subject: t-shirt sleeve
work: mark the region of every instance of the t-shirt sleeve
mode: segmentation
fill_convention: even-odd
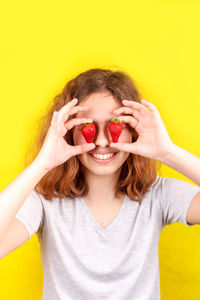
[[[195,225],[187,223],[187,215],[188,209],[195,195],[200,191],[200,187],[182,180],[174,178],[162,177],[161,188],[161,197],[160,195],[163,218],[164,226],[172,223],[179,222],[189,226]]]
[[[43,224],[43,206],[42,201],[37,193],[33,190],[27,198],[17,213],[15,217],[16,218],[24,224],[28,231],[29,235],[29,239],[31,238],[33,234],[37,232],[42,228]]]

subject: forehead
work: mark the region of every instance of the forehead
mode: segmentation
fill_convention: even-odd
[[[110,94],[110,93],[103,92],[101,93],[95,93],[89,96],[85,99],[80,102],[80,105],[87,105],[88,107],[87,111],[78,112],[76,115],[77,118],[83,118],[81,117],[91,118],[95,121],[99,123],[104,123],[102,122],[108,121],[115,116],[112,111],[122,106],[123,105]]]

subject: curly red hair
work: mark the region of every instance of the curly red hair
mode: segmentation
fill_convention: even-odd
[[[63,106],[74,98],[78,98],[80,104],[82,100],[93,93],[109,91],[122,105],[122,99],[127,99],[141,103],[141,97],[131,77],[124,72],[120,71],[114,71],[107,69],[94,68],[86,71],[80,74],[68,82],[60,94],[55,97],[45,116],[43,116],[39,124],[37,137],[34,140],[27,153],[25,163],[26,166],[33,161],[39,152],[42,146],[48,130],[50,126],[52,117],[54,111],[59,111]],[[73,199],[79,196],[83,197],[87,195],[89,188],[83,174],[81,163],[77,156],[73,156],[63,164],[56,167],[49,171],[38,183],[34,189],[46,199],[50,200],[54,197],[65,198],[69,197]],[[149,188],[156,179],[157,172],[160,168],[161,164],[154,160],[130,153],[127,159],[122,166],[115,193],[116,197],[122,193],[127,194],[133,201],[141,202],[143,195],[147,192]],[[72,130],[69,130],[64,138],[69,145],[74,145]],[[133,142],[137,140],[138,134],[135,129],[127,124],[129,129],[132,133],[133,138]],[[69,116],[68,120],[74,117]]]

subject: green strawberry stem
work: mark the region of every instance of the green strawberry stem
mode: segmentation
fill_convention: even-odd
[[[115,118],[110,120],[110,122],[118,123],[122,123],[121,119],[120,121],[116,116]]]
[[[87,123],[83,124],[83,126],[85,126],[93,124],[94,123]]]

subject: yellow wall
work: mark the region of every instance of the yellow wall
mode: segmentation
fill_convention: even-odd
[[[200,136],[199,132],[200,94],[199,90],[200,66],[200,41],[199,36],[200,24],[198,20],[200,12],[200,2],[191,0],[155,1],[140,0],[118,1],[114,0],[88,1],[68,1],[64,0],[50,1],[38,1],[12,0],[1,3],[0,20],[1,36],[0,59],[1,102],[0,117],[1,152],[0,159],[0,187],[2,191],[23,169],[25,151],[36,130],[37,120],[53,97],[63,88],[68,79],[87,69],[94,67],[114,67],[128,72],[133,78],[143,97],[156,105],[174,143],[200,157]],[[161,300],[185,299],[190,300],[199,299],[200,277],[200,228],[198,224],[192,227],[177,223],[164,228],[161,234],[159,248],[161,291]],[[0,299],[31,300],[42,299],[42,270],[39,245],[36,234],[29,241],[0,261]],[[191,181],[168,167],[162,165],[162,175]]]

